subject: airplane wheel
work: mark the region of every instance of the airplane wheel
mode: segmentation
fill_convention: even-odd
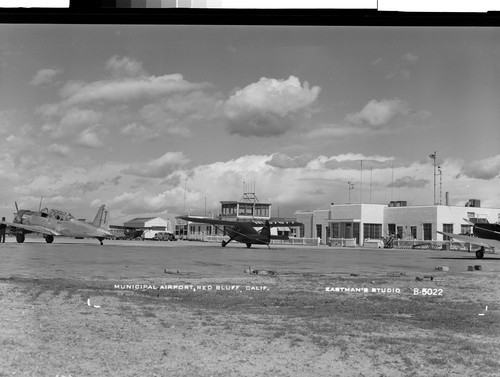
[[[17,234],[16,237],[16,241],[19,243],[23,243],[25,240],[25,235],[23,234]]]
[[[483,259],[484,255],[484,251],[485,250],[481,249],[477,251],[476,252],[476,258],[479,259]]]
[[[221,244],[223,248],[224,247],[227,245],[227,242],[224,241],[223,240]]]
[[[52,235],[48,235],[45,237],[46,243],[50,243],[49,244],[53,242],[54,238]]]
[[[251,244],[249,243],[246,244],[247,248],[251,248]]]

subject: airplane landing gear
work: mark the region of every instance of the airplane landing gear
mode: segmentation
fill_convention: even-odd
[[[251,243],[248,243],[246,244],[247,248],[251,248]]]
[[[23,233],[20,233],[16,234],[16,241],[19,243],[23,243],[25,240],[25,235]]]
[[[223,240],[221,244],[223,248],[224,247],[226,246],[228,242],[227,242]]]
[[[476,258],[479,259],[483,259],[484,255],[484,249],[485,251],[484,247],[480,247],[482,248],[476,251]]]
[[[45,237],[46,243],[50,243],[49,244],[53,242],[54,238],[52,235],[48,235]]]

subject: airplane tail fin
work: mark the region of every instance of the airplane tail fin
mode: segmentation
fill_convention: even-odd
[[[260,234],[266,237],[268,243],[271,239],[271,233],[269,221],[266,220],[264,227],[260,230]]]
[[[105,208],[105,204],[101,205],[92,223],[93,226],[103,228],[107,227],[109,223],[108,220],[108,212]]]

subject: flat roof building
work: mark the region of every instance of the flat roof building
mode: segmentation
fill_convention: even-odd
[[[308,238],[320,238],[323,243],[327,243],[330,238],[336,238],[355,239],[357,245],[363,245],[366,239],[380,239],[392,234],[401,239],[414,240],[432,240],[443,241],[443,236],[436,231],[460,234],[466,234],[471,232],[471,223],[479,219],[490,222],[497,222],[500,218],[500,209],[494,208],[448,206],[442,205],[416,206],[407,206],[405,202],[398,202],[398,205],[363,204],[344,204],[338,205],[332,204],[328,210],[319,210],[297,213],[297,221],[304,223],[300,236]]]

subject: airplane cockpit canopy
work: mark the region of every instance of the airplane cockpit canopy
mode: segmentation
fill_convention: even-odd
[[[48,211],[48,216],[57,220],[66,221],[73,219],[73,216],[69,213],[63,211],[52,209]]]

